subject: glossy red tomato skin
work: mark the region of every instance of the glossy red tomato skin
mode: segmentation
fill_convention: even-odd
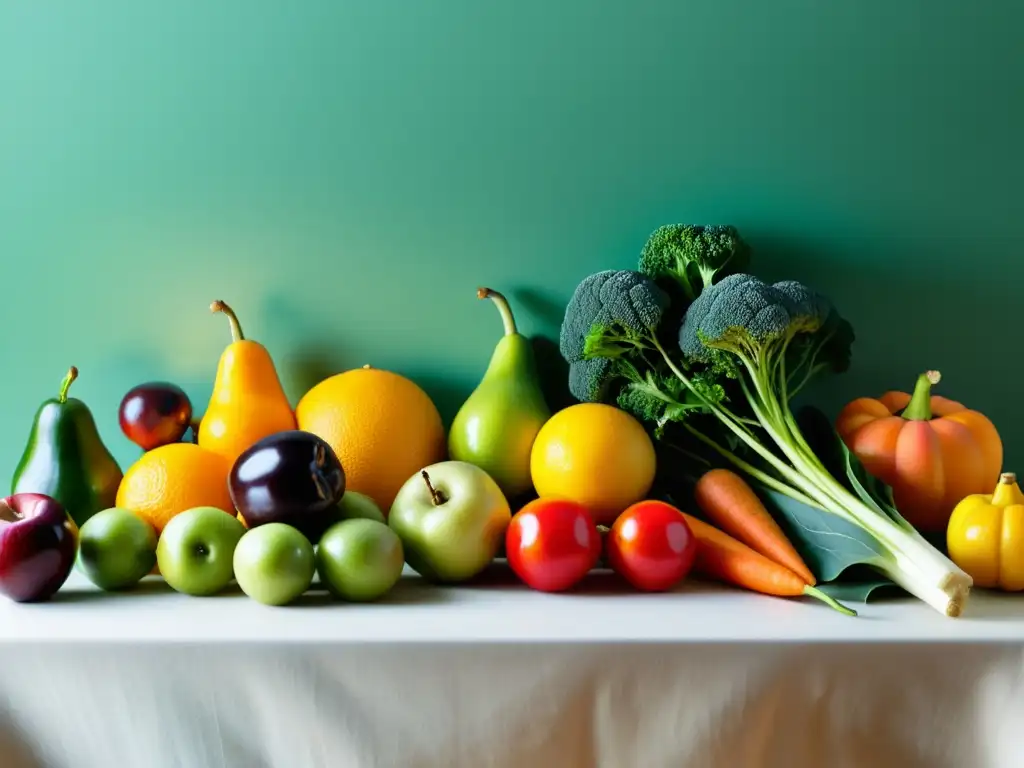
[[[667,504],[655,501],[644,501],[633,505],[622,512],[611,527],[606,539],[606,551],[609,565],[635,588],[644,591],[665,591],[673,588],[687,576],[693,565],[697,546],[696,538],[678,510]]]
[[[529,502],[514,515],[506,530],[506,556],[511,568],[521,580],[533,589],[546,592],[564,591],[576,585],[596,564],[601,553],[601,538],[592,516],[582,504],[568,500],[540,498]]]

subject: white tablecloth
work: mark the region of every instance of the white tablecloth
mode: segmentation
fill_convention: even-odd
[[[0,768],[535,768],[667,768],[814,767],[1021,768],[1024,760],[1024,598],[975,593],[964,617],[953,621],[910,599],[860,606],[861,617],[848,619],[813,601],[780,600],[693,583],[661,596],[629,592],[597,574],[582,594],[542,595],[498,577],[476,587],[428,588],[409,575],[383,603],[357,606],[332,603],[314,592],[292,607],[266,608],[236,592],[205,600],[173,594],[159,580],[123,596],[98,594],[76,574],[52,603],[37,605],[0,604]]]

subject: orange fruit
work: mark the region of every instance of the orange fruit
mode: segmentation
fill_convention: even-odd
[[[311,388],[299,401],[295,411],[299,429],[313,433],[331,445],[341,462],[346,477],[346,489],[369,495],[386,515],[401,486],[412,476],[423,468],[444,459],[447,451],[445,430],[437,408],[425,391],[410,379],[396,373],[367,366],[331,376]]]
[[[172,443],[146,452],[125,471],[116,496],[116,506],[130,510],[149,522],[160,533],[172,517],[193,507],[208,506],[219,508],[232,515],[235,509],[228,490],[228,477],[230,466],[225,458],[195,444],[187,443]]]
[[[531,451],[531,475],[538,496],[564,498],[585,505],[599,524],[610,524],[627,507],[644,499],[651,488],[655,477],[656,459],[653,442],[639,421],[624,411],[609,405],[593,403],[581,403],[566,408],[556,413],[543,425],[536,438]]]

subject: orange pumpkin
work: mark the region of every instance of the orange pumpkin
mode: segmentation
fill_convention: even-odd
[[[895,503],[902,515],[922,533],[941,533],[945,530],[955,505],[970,494],[990,492],[999,478],[1002,467],[1003,448],[1000,436],[992,422],[984,415],[950,399],[931,395],[931,387],[940,381],[939,372],[929,371],[918,378],[913,395],[892,390],[877,398],[861,397],[847,404],[837,417],[836,430],[851,452],[857,456],[869,473],[892,487]]]

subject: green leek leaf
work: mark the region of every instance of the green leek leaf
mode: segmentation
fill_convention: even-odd
[[[886,548],[865,530],[832,514],[810,506],[771,489],[760,487],[759,491],[766,506],[776,519],[816,577],[822,584],[836,580],[848,569],[854,566],[869,564],[885,557],[887,553]]]

